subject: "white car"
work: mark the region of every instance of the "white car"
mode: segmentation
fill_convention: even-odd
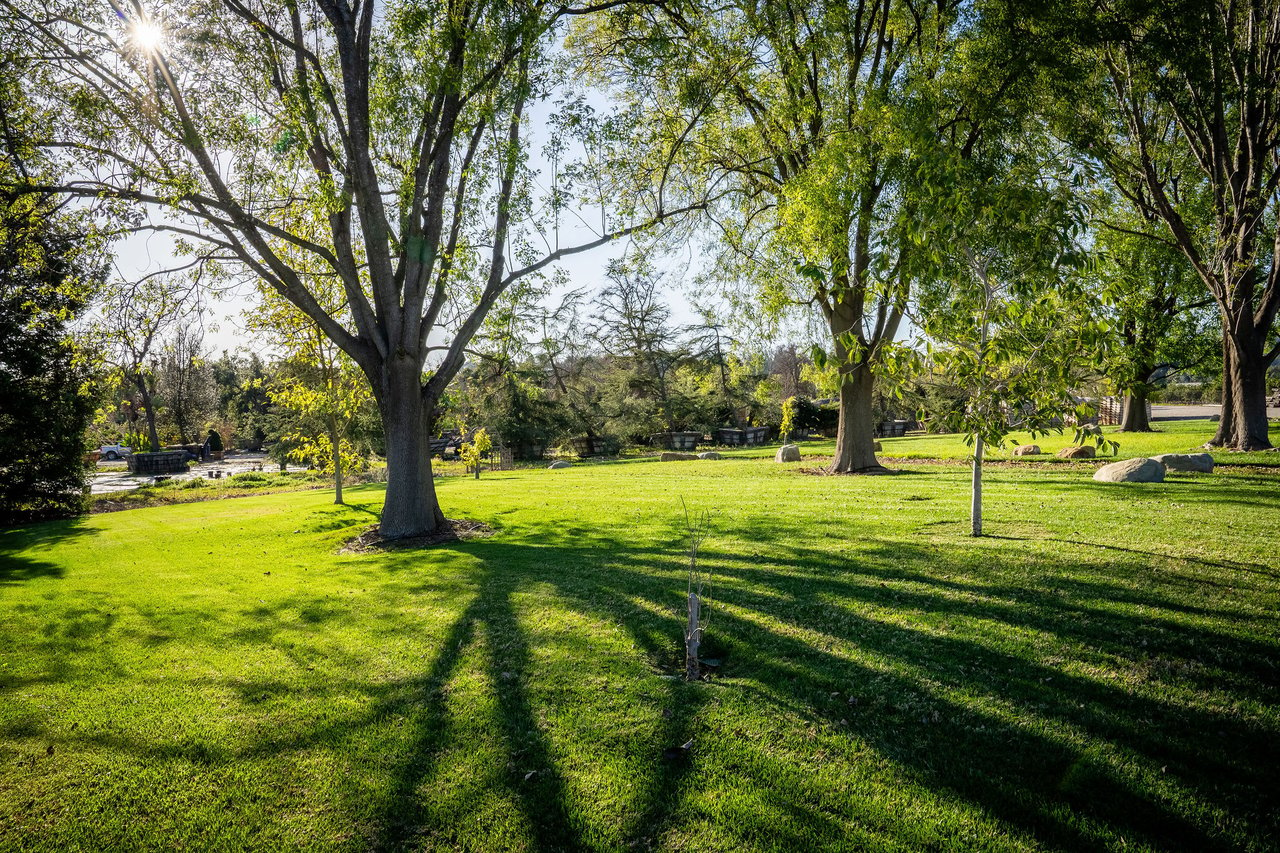
[[[105,460],[113,461],[130,456],[133,452],[130,447],[118,445],[105,445],[100,447],[99,451],[100,457]]]

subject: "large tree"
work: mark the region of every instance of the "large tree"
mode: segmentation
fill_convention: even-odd
[[[1272,0],[1108,0],[1082,9],[1078,3],[1045,4],[1068,16],[1059,20],[1078,39],[1077,76],[1064,76],[1072,85],[1066,96],[1067,125],[1087,154],[1104,164],[1117,188],[1144,216],[1164,226],[1164,238],[1186,257],[1219,308],[1223,335],[1223,401],[1221,423],[1213,443],[1242,450],[1270,448],[1266,411],[1265,373],[1280,352],[1273,325],[1280,306],[1280,171],[1280,4]]]
[[[974,144],[991,113],[1026,74],[1028,47],[1015,38],[987,38],[984,24],[1001,4],[896,0],[800,3],[763,3],[735,0],[713,6],[685,0],[627,6],[585,22],[576,41],[585,66],[611,84],[655,125],[678,123],[672,104],[692,106],[697,116],[681,129],[693,142],[680,165],[733,189],[709,210],[718,255],[712,275],[736,287],[748,281],[771,309],[798,306],[819,314],[840,374],[840,416],[832,473],[882,471],[875,456],[873,407],[877,377],[892,373],[898,332],[913,289],[910,230],[917,207],[919,157],[942,140],[960,147]],[[954,67],[980,68],[960,99],[940,81]]]
[[[1113,345],[1106,349],[1104,369],[1109,382],[1122,394],[1121,432],[1143,432],[1152,430],[1148,413],[1149,397],[1165,376],[1202,365],[1211,360],[1219,347],[1218,324],[1198,275],[1175,245],[1163,235],[1161,223],[1147,221],[1122,199],[1112,198],[1096,211],[1092,270],[1096,297],[1112,329]]]
[[[90,368],[72,340],[68,327],[73,317],[82,311],[100,272],[85,254],[85,232],[58,215],[48,200],[28,197],[0,205],[0,525],[75,514],[83,510],[85,498],[85,433],[94,412]]]
[[[654,175],[640,172],[624,188],[609,178],[626,148],[612,145],[630,125],[591,126],[589,170],[600,180],[581,180],[568,188],[581,204],[626,197],[625,211],[605,219],[599,232],[568,248],[540,239],[540,202],[527,160],[529,111],[557,85],[548,55],[562,19],[587,10],[534,0],[391,0],[200,0],[149,4],[113,0],[111,7],[60,0],[2,0],[4,41],[24,45],[40,60],[31,82],[63,106],[42,143],[72,159],[79,178],[43,188],[73,196],[108,197],[152,209],[135,227],[173,233],[196,256],[258,277],[304,313],[357,364],[371,384],[387,435],[388,481],[380,531],[389,538],[424,533],[444,522],[432,481],[428,440],[431,415],[490,309],[512,283],[560,259],[700,205],[667,181],[653,193]],[[344,294],[344,317],[329,312],[313,293],[314,281],[338,282]],[[662,139],[632,139],[628,147],[662,148]],[[567,133],[589,124],[568,122]]]

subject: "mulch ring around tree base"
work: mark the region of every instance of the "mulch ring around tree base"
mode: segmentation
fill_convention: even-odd
[[[373,525],[345,544],[338,552],[344,554],[381,552],[420,549],[455,541],[489,537],[495,532],[493,528],[482,522],[470,519],[452,519],[446,521],[444,525],[432,533],[420,536],[386,539],[381,536],[378,525]]]

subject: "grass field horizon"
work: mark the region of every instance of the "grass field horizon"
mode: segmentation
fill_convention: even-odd
[[[0,531],[0,849],[793,850],[1270,850],[1280,830],[1280,650],[1275,532],[1280,525],[1280,479],[1248,465],[1142,485],[1094,484],[1087,465],[1000,466],[987,477],[987,538],[967,538],[967,469],[963,463],[906,465],[896,477],[814,477],[743,451],[716,462],[626,461],[438,479],[445,514],[489,523],[493,536],[416,551],[343,555],[340,545],[378,520],[381,486],[351,488],[344,508],[324,489],[139,509]],[[703,559],[715,578],[707,655],[723,662],[706,684],[678,680],[685,562],[682,502],[713,514]],[[1185,445],[1203,424],[1155,435]]]

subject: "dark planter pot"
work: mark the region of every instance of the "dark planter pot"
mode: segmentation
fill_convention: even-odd
[[[907,427],[909,422],[905,420],[893,420],[880,423],[880,435],[883,437],[900,437],[906,435]]]
[[[650,441],[654,446],[673,451],[691,451],[696,449],[698,443],[702,440],[703,436],[701,432],[681,431],[655,434],[650,436]]]
[[[583,436],[571,439],[571,443],[578,456],[582,457],[607,455],[608,451],[608,441],[603,437],[591,437]]]
[[[528,442],[519,442],[512,445],[512,451],[514,458],[524,460],[534,460],[543,459],[545,452],[545,445]]]
[[[747,443],[746,430],[731,428],[722,428],[715,431],[715,439],[718,444],[729,446],[741,446]]]
[[[135,453],[128,457],[128,463],[129,471],[135,475],[146,476],[180,473],[188,471],[188,454],[186,449],[171,451],[164,451],[157,453]]]

